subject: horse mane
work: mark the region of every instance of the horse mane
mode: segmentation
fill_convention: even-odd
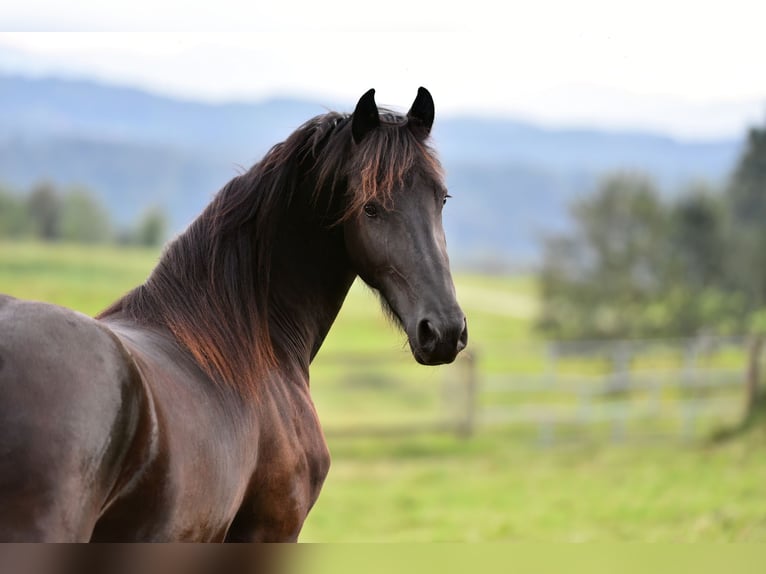
[[[253,168],[229,181],[185,231],[166,247],[157,265],[145,283],[137,287],[98,315],[99,320],[119,314],[143,325],[166,327],[218,385],[254,388],[258,379],[278,364],[270,328],[270,316],[272,260],[278,251],[277,233],[293,206],[301,201],[311,206],[328,205],[335,199],[341,199],[342,211],[327,215],[324,224],[330,227],[356,215],[371,200],[389,208],[394,191],[404,186],[413,169],[421,169],[425,176],[441,183],[442,173],[438,160],[415,124],[408,125],[406,117],[383,109],[380,128],[373,130],[357,145],[351,135],[351,115],[332,112],[313,118],[298,128],[286,140],[273,146]]]

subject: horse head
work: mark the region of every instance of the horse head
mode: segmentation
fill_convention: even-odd
[[[465,315],[458,304],[450,270],[441,211],[449,198],[438,161],[427,144],[434,118],[434,102],[429,92],[421,86],[407,116],[379,110],[374,99],[374,90],[370,90],[361,97],[351,118],[353,143],[351,164],[358,168],[349,172],[349,193],[358,204],[343,223],[346,248],[354,269],[363,280],[380,294],[384,307],[406,332],[413,356],[421,364],[434,365],[452,362],[467,343],[467,327]]]

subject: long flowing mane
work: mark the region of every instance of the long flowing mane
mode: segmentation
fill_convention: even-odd
[[[168,245],[148,280],[98,315],[102,319],[118,313],[142,325],[166,327],[216,383],[225,386],[255,385],[258,378],[276,364],[275,351],[270,329],[270,315],[272,262],[279,252],[276,235],[296,204],[327,210],[323,222],[328,228],[356,215],[371,200],[387,206],[392,193],[406,184],[406,180],[415,169],[441,183],[441,166],[414,124],[408,124],[406,116],[387,111],[381,114],[381,127],[357,144],[352,139],[350,115],[332,112],[318,116],[302,125],[283,142],[276,145],[253,168],[229,181],[188,229]],[[341,205],[334,213],[326,206]]]

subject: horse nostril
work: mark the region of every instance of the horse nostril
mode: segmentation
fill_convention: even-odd
[[[462,332],[459,337],[457,348],[459,352],[463,350],[467,345],[468,340],[468,336],[467,321],[464,319]]]
[[[429,320],[423,319],[418,323],[417,334],[417,340],[419,345],[425,350],[433,351],[438,343],[439,337],[439,332]]]

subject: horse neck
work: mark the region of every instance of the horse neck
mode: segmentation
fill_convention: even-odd
[[[339,312],[356,274],[352,269],[346,254],[342,226],[327,226],[319,223],[298,208],[285,224],[281,226],[272,260],[269,290],[269,329],[275,352],[284,360],[298,361],[301,368],[307,372],[309,364],[318,351]]]

